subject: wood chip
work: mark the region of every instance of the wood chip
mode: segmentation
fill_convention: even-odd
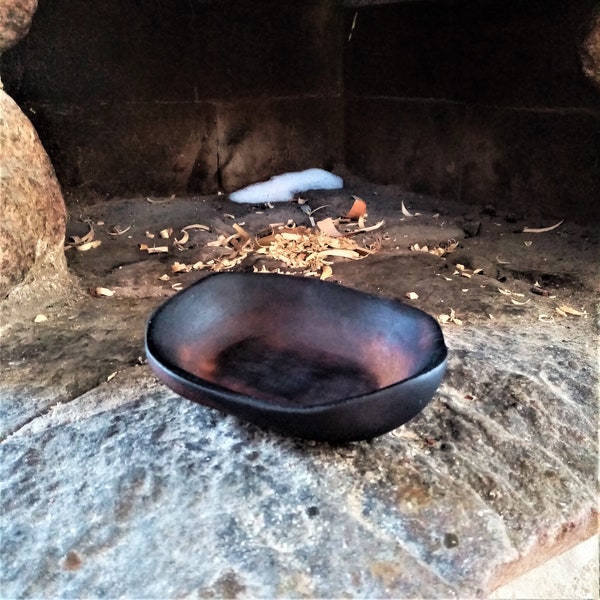
[[[170,238],[173,233],[173,228],[171,227],[170,227],[162,229],[159,233],[159,236],[164,239],[166,239]]]
[[[48,321],[48,317],[46,315],[42,314],[37,314],[34,319],[34,323],[40,323]]]
[[[317,226],[320,231],[325,234],[331,237],[340,237],[344,235],[336,228],[334,220],[330,217],[317,222]]]
[[[108,288],[102,287],[96,287],[90,289],[90,294],[94,297],[110,297],[114,295],[115,293],[114,291]]]
[[[357,196],[353,195],[354,202],[352,206],[346,215],[346,218],[353,219],[357,219],[364,216],[367,211],[367,206],[364,200]]]
[[[75,246],[75,249],[81,252],[86,251],[93,249],[94,249],[100,246],[102,242],[99,240],[95,240],[89,242],[78,245]]]
[[[405,295],[405,297],[411,300],[415,300],[419,298],[419,295],[415,292],[407,292]]]

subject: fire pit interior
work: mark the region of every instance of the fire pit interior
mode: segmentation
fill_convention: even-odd
[[[594,1],[414,1],[326,0],[294,3],[215,0],[46,1],[37,8],[28,34],[15,45],[0,34],[2,178],[4,218],[0,228],[2,366],[0,469],[3,521],[2,588],[7,596],[257,596],[478,597],[597,533],[597,368],[600,219],[600,15]],[[449,350],[447,375],[425,410],[405,425],[373,440],[335,446],[286,438],[178,397],[151,374],[144,352],[144,328],[149,315],[170,297],[220,277],[306,278],[308,285],[338,284],[425,311],[440,324]],[[329,354],[335,349],[334,376],[360,398],[402,377],[388,374],[353,336],[364,334],[362,316],[339,338],[337,313],[319,300],[293,321],[298,345],[281,344],[274,328],[267,339],[291,372],[304,368],[308,345],[313,379],[339,401]],[[299,192],[290,202],[238,204],[228,194],[275,175],[322,168],[343,180],[343,188]],[[240,387],[239,359],[264,351],[265,337],[233,335],[231,344],[212,349],[221,374],[211,385]],[[20,9],[0,16],[17,39],[19,19],[37,3],[17,0]],[[210,381],[213,363],[188,372]],[[273,371],[277,364],[263,360],[246,368]],[[239,393],[268,397],[274,390],[246,388]],[[283,396],[294,399],[293,378]],[[224,290],[224,307],[234,299]]]

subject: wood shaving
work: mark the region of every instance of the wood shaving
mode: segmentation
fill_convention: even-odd
[[[441,324],[453,323],[457,325],[463,325],[463,320],[456,318],[456,314],[454,309],[450,308],[449,314],[440,314],[438,317],[438,322]]]
[[[523,228],[522,232],[527,233],[542,233],[551,231],[559,227],[564,221],[564,219],[553,225],[548,227],[540,228],[533,228],[527,227]]]
[[[34,323],[39,323],[48,321],[48,317],[46,315],[42,314],[37,314],[34,319]]]
[[[117,225],[118,226],[114,226],[110,227],[107,231],[107,234],[111,236],[118,236],[122,235],[131,229],[131,225],[125,228],[121,228],[121,227]]]
[[[90,294],[95,297],[110,297],[114,295],[115,293],[114,291],[104,287],[96,287],[90,289]]]
[[[91,249],[94,249],[100,246],[102,242],[99,240],[96,240],[89,242],[78,245],[75,246],[75,249],[82,252],[87,251]]]
[[[576,316],[583,316],[587,314],[585,311],[580,311],[569,306],[563,304],[556,308],[556,312],[557,312],[563,316],[569,315]]]
[[[415,300],[419,298],[419,295],[415,292],[407,292],[404,296],[410,300]]]
[[[167,246],[160,246],[158,247],[154,246],[150,247],[146,244],[140,244],[139,249],[148,253],[148,254],[167,253],[169,252],[169,247]]]
[[[410,212],[405,206],[404,201],[402,201],[401,204],[401,210],[403,215],[407,217],[412,217],[416,216],[416,215]]]

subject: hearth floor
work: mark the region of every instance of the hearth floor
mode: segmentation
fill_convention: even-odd
[[[358,261],[333,256],[329,280],[413,304],[440,319],[450,353],[447,376],[429,406],[410,423],[375,440],[338,446],[288,439],[184,400],[159,383],[146,365],[143,347],[144,323],[157,304],[211,271],[175,268],[217,260],[230,246],[206,245],[237,233],[234,223],[252,237],[275,223],[310,226],[309,218],[297,202],[270,207],[233,204],[223,196],[113,199],[101,203],[71,202],[68,236],[82,237],[92,229],[97,248],[66,250],[70,269],[80,279],[71,296],[48,303],[2,306],[1,460],[2,502],[2,591],[4,597],[180,597],[350,597],[439,598],[482,596],[597,532],[599,232],[567,221],[548,232],[522,232],[555,223],[529,222],[491,207],[482,210],[359,182],[350,189],[302,194],[315,220],[341,217],[351,208],[353,194],[367,201],[366,227],[383,224],[352,239],[372,253]],[[291,269],[251,250],[234,269]],[[415,249],[415,245],[454,250],[442,257]],[[143,245],[168,249],[150,255]]]

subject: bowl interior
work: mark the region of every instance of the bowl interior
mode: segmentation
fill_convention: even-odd
[[[287,406],[312,406],[361,395],[392,385],[432,369],[445,359],[446,351],[439,325],[428,315],[407,305],[378,298],[337,285],[317,280],[278,275],[230,273],[210,276],[169,300],[158,309],[149,322],[147,333],[148,351],[165,367],[200,384],[204,381],[261,400]]]

